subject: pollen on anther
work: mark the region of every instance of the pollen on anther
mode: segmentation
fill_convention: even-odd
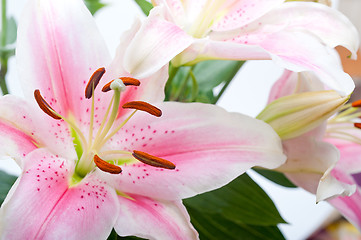
[[[148,103],[141,101],[130,101],[132,102],[128,102],[123,105],[122,108],[128,109],[134,109],[147,112],[148,113],[154,116],[159,117],[162,115],[162,111],[158,108]]]
[[[352,103],[352,107],[361,107],[361,99],[353,102]]]
[[[34,96],[36,101],[41,109],[42,110],[51,117],[57,120],[61,119],[61,117],[57,114],[56,113],[54,109],[49,105],[41,95],[39,89],[36,89],[34,92]]]
[[[93,73],[89,80],[87,85],[85,89],[85,97],[88,99],[92,97],[93,95],[93,90],[95,90],[95,89],[105,72],[105,68],[99,68]]]
[[[132,154],[134,158],[145,164],[155,167],[163,168],[168,169],[174,169],[177,167],[173,163],[167,160],[151,155],[147,153],[135,150],[134,150]]]
[[[107,172],[113,174],[118,174],[122,172],[122,169],[118,166],[111,164],[103,160],[97,155],[95,155],[94,158],[94,162],[98,168],[105,172]]]

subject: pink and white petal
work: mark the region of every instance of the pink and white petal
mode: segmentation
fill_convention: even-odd
[[[242,51],[237,50],[237,47],[233,44],[217,44],[228,50],[222,52],[208,49],[207,47],[201,52],[197,52],[199,58],[224,58],[242,60],[247,59],[268,59],[270,58],[278,64],[290,70],[298,72],[303,71],[311,71],[315,72],[322,82],[332,89],[336,90],[342,95],[348,95],[354,90],[354,83],[350,76],[343,71],[337,52],[333,49],[323,44],[320,38],[305,31],[289,30],[285,30],[283,26],[275,25],[270,25],[264,29],[260,27],[254,27],[254,32],[244,32],[243,30],[224,32],[215,32],[209,35],[213,41],[238,43],[242,47],[246,44],[263,48],[268,54],[258,55],[246,54]],[[233,50],[233,54],[228,54]],[[193,59],[195,54],[196,55],[193,50]],[[257,51],[262,53],[262,50]]]
[[[144,78],[149,76],[163,67],[175,56],[186,48],[193,42],[193,38],[176,25],[173,23],[169,22],[164,19],[164,10],[163,6],[158,6],[153,8],[149,16],[142,25],[125,52],[124,61],[124,69],[137,78]]]
[[[256,28],[262,25],[267,29],[269,29],[269,25],[280,26],[285,26],[284,31],[304,31],[316,36],[325,44],[332,48],[340,45],[345,47],[350,50],[354,59],[356,58],[359,45],[359,40],[358,33],[355,27],[348,18],[338,11],[323,4],[308,2],[287,2],[287,3],[280,5],[280,7],[276,8],[263,17],[252,23],[255,26],[249,26],[248,29]]]
[[[344,96],[350,94],[354,88],[354,83],[351,77],[343,71],[339,58],[335,50],[322,45],[319,40],[314,37],[304,33],[288,32],[289,33],[283,32],[284,33],[273,34],[265,41],[260,44],[260,45],[271,54],[273,61],[282,66],[290,70],[298,72],[303,71],[314,71],[321,81],[329,87],[337,91]]]
[[[219,107],[207,104],[193,103],[189,104],[170,102],[156,104],[163,112],[163,116],[157,119],[145,113],[137,113],[109,142],[103,150],[123,150],[128,151],[139,150],[169,160],[177,166],[175,170],[156,168],[141,163],[129,164],[122,166],[123,172],[109,181],[122,192],[132,193],[150,197],[171,200],[189,197],[218,188],[226,184],[253,166],[261,166],[267,168],[274,168],[280,166],[285,160],[279,137],[270,126],[265,123],[243,115],[234,113],[229,113]]]
[[[325,174],[321,177],[320,183],[317,189],[316,199],[316,203],[321,201],[330,199],[341,196],[350,196],[355,193],[356,189],[356,184],[349,182],[347,183],[341,180],[344,180],[333,166],[327,170]],[[345,175],[344,173],[341,174]]]
[[[300,137],[284,141],[283,142],[284,151],[287,156],[287,160],[286,163],[277,169],[285,174],[292,182],[310,192],[316,194],[317,202],[337,196],[351,194],[355,189],[348,184],[345,184],[330,174],[339,159],[339,153],[336,147],[331,144],[318,140],[321,132],[324,132],[324,126],[321,126]]]
[[[19,24],[17,49],[16,54],[19,73],[26,98],[33,98],[33,93],[35,89],[40,89],[41,93],[51,106],[60,113],[66,116],[73,115],[77,121],[81,121],[89,118],[91,101],[84,98],[84,91],[90,77],[95,70],[110,63],[110,56],[102,39],[92,16],[84,4],[81,0],[32,0],[28,2]],[[99,107],[99,111],[105,111],[103,108]],[[101,95],[107,99],[109,95]]]
[[[39,147],[45,147],[54,153],[69,159],[76,159],[76,155],[73,144],[72,138],[66,124],[62,121],[56,120],[45,114],[39,107],[35,106],[35,99],[33,105],[28,102],[15,96],[7,95],[0,98],[0,121],[4,131],[8,134],[1,134],[1,141],[6,141],[7,143],[2,145],[0,155],[8,155],[12,157],[22,166],[19,161],[19,158],[21,158],[33,149]],[[12,141],[13,144],[7,141]]]
[[[117,217],[118,205],[117,197],[114,190],[93,175],[88,176],[75,186],[69,187],[69,182],[72,176],[74,166],[73,162],[53,155],[43,149],[38,149],[27,155],[25,168],[17,183],[13,188],[10,194],[1,208],[0,216],[1,222],[0,231],[4,239],[89,239],[93,238],[98,239],[105,239],[110,233]]]
[[[293,94],[311,91],[319,91],[324,90],[324,86],[315,75],[311,72],[298,72],[300,73],[289,71],[290,70],[285,70],[282,76],[275,83],[272,87],[269,97],[268,102],[269,103],[281,97],[286,96]]]
[[[179,239],[177,240],[186,239],[198,239],[198,234],[190,223],[190,218],[185,208],[180,200],[174,201],[163,201],[135,195],[130,195],[131,199],[126,198],[119,196],[118,198],[120,205],[120,212],[116,223],[114,227],[118,235],[123,236],[133,235],[148,239]]]
[[[182,0],[182,3],[185,10],[187,25],[192,25],[202,13],[204,10],[208,2],[208,0],[200,0],[196,1],[192,0]]]
[[[251,44],[259,44],[266,41],[273,34],[285,32],[302,32],[311,36],[315,36],[320,42],[332,48],[339,45],[346,47],[352,52],[352,56],[355,57],[359,44],[359,40],[357,31],[353,25],[346,17],[336,10],[321,4],[306,2],[288,2],[281,5],[248,25],[234,30],[218,32],[212,32],[210,35],[211,38],[217,40],[226,40],[240,43]]]
[[[224,7],[226,7],[227,14],[224,16],[212,26],[212,31],[226,31],[239,28],[248,24],[254,21],[283,3],[285,0],[243,0],[241,1],[229,0],[224,2]]]
[[[333,124],[328,124],[327,129],[325,141],[330,143],[336,146],[340,152],[341,157],[337,165],[337,169],[342,170],[343,172],[351,174],[361,172],[361,154],[360,156],[361,151],[360,147],[361,131],[360,129],[354,127],[352,123],[331,123]]]
[[[131,101],[140,100],[150,102],[158,102],[164,100],[164,87],[168,78],[168,68],[169,67],[165,66],[150,76],[146,78],[140,79],[141,83],[140,87],[134,86],[128,86],[125,91],[121,95],[120,106],[127,102]],[[118,46],[115,57],[108,69],[108,74],[112,76],[116,76],[120,77],[124,76],[133,77],[123,68],[124,60],[124,53],[127,49],[123,46],[128,46],[138,31],[141,25],[140,21],[137,19],[129,30],[122,35],[119,46]],[[124,110],[120,107],[120,116],[128,112]]]
[[[359,188],[353,195],[349,196],[334,198],[328,201],[331,205],[332,205],[345,217],[360,230],[361,230],[361,204],[360,206],[361,198],[361,194]]]
[[[151,1],[153,5],[153,6],[164,5],[166,10],[165,17],[168,20],[175,23],[179,26],[184,26],[186,22],[186,16],[185,9],[184,9],[182,1],[178,0],[153,0]]]
[[[272,59],[269,53],[259,46],[255,45],[251,45],[222,41],[215,40],[208,38],[201,39],[196,39],[192,45],[191,45],[178,55],[171,61],[174,66],[179,66],[185,64],[194,64],[205,60],[219,59],[248,60],[259,60]]]
[[[4,157],[12,157],[21,168],[23,166],[22,159],[25,156],[30,152],[38,147],[34,144],[34,139],[20,130],[0,120],[0,160]]]

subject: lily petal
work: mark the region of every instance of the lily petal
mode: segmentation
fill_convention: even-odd
[[[1,155],[8,155],[16,160],[20,166],[22,166],[21,159],[23,157],[32,150],[39,147],[46,147],[53,152],[69,159],[76,159],[76,154],[74,150],[73,142],[66,125],[63,121],[55,120],[45,114],[37,107],[24,100],[14,96],[7,95],[0,98],[0,123],[3,133],[1,136],[2,141],[6,141],[6,144],[1,144]],[[9,138],[11,136],[13,145],[9,143]]]
[[[324,90],[324,86],[312,72],[298,72],[300,73],[289,71],[290,70],[285,70],[282,76],[275,83],[272,87],[268,100],[268,104],[269,103],[281,97],[286,96],[293,94],[312,91],[319,91]]]
[[[331,88],[338,91],[343,96],[350,94],[354,88],[354,83],[350,76],[343,72],[340,60],[335,50],[322,44],[317,37],[301,31],[280,31],[276,33],[268,34],[263,32],[238,36],[223,36],[225,41],[227,39],[232,42],[236,42],[242,44],[256,45],[261,47],[268,52],[270,57],[278,64],[290,70],[298,72],[305,71],[314,71],[318,76],[322,82]],[[215,58],[214,53],[221,54],[216,57],[223,58],[223,52],[214,50],[211,52],[206,52],[201,54],[200,57],[211,57]],[[235,52],[233,57],[236,59],[244,59],[245,57],[242,52]],[[229,44],[229,48],[237,49],[236,45]],[[220,41],[219,36],[215,39],[213,35],[213,39]],[[224,48],[228,46],[223,46]]]
[[[168,170],[156,168],[140,163],[127,165],[122,167],[123,171],[121,175],[115,176],[110,180],[119,191],[157,198],[171,200],[189,197],[199,193],[212,190],[224,185],[253,166],[260,166],[268,168],[276,168],[285,161],[279,137],[275,133],[270,126],[262,122],[246,116],[234,113],[229,113],[216,106],[196,103],[188,104],[171,102],[155,104],[163,111],[162,117],[156,119],[145,113],[136,114],[109,143],[109,149],[103,150],[124,150],[128,151],[139,150],[172,162],[176,165],[176,170]],[[145,189],[144,184],[148,185]]]
[[[318,135],[323,132],[325,128],[325,124],[299,137],[289,140],[283,141],[283,145],[286,156],[287,154],[287,159],[286,163],[276,170],[278,170],[286,174],[289,179],[297,185],[312,193],[317,194],[317,189],[321,179],[326,171],[334,167],[339,158],[339,151],[332,145],[319,140]]]
[[[185,1],[175,0],[152,0],[151,3],[152,1],[153,6],[164,5],[166,9],[166,16],[165,14],[166,19],[175,22],[179,26],[183,26],[187,23],[185,22],[186,18],[186,13],[184,7],[184,5]],[[203,1],[201,0],[200,0],[196,2],[198,3]],[[195,3],[193,0],[193,4]]]
[[[248,30],[254,30],[262,25],[265,31],[273,29],[269,26],[283,26],[285,31],[306,31],[316,36],[325,44],[330,47],[343,46],[351,51],[353,59],[355,59],[357,55],[357,51],[359,47],[359,39],[357,30],[347,17],[340,12],[323,4],[308,2],[307,3],[299,1],[300,2],[288,2],[283,4],[271,11],[261,18],[257,20],[245,29],[245,34],[248,34]]]
[[[359,190],[357,190],[356,193],[351,196],[347,196],[335,198],[328,201],[330,203],[348,219],[355,226],[359,228],[357,229],[361,229],[361,204],[360,206],[361,199],[361,195]]]
[[[33,97],[33,92],[36,88],[40,90],[45,100],[58,112],[68,118],[71,114],[79,121],[85,118],[89,120],[91,101],[84,98],[84,91],[90,77],[95,70],[109,64],[111,59],[104,42],[100,35],[93,18],[81,0],[31,0],[26,7],[19,25],[18,34],[18,41],[16,54],[19,73],[25,95],[28,99]],[[99,94],[100,90],[98,89],[95,94]],[[102,107],[98,111],[105,111]]]
[[[138,78],[143,78],[150,75],[168,63],[171,59],[190,45],[193,41],[192,37],[191,37],[176,25],[164,19],[164,10],[162,5],[157,7],[153,8],[150,14],[138,31],[129,45],[125,53],[124,59],[124,66],[127,72]],[[148,39],[145,42],[144,39]]]
[[[131,199],[126,198],[119,196],[118,199],[120,203],[120,214],[114,227],[119,236],[133,235],[148,239],[198,239],[198,234],[190,223],[190,218],[186,210],[181,201],[163,201],[135,195],[131,195]]]
[[[164,92],[164,88],[168,77],[168,66],[164,66],[159,70],[148,77],[140,79],[141,83],[141,87],[133,86],[128,86],[125,91],[121,95],[120,106],[130,101],[140,100],[150,102],[156,102],[163,101],[165,96]],[[108,74],[111,76],[134,77],[123,68],[124,62],[124,55],[126,50],[125,46],[129,45],[131,41],[134,37],[138,30],[141,24],[138,19],[129,30],[122,34],[118,48],[117,48],[115,57],[110,65],[108,69]],[[127,113],[128,111],[120,109],[121,113],[120,115]]]
[[[212,26],[212,31],[224,31],[236,29],[246,25],[254,21],[260,17],[267,13],[285,1],[283,0],[243,0],[241,1],[230,0],[226,1],[223,1],[227,8],[227,14],[224,16]]]
[[[10,125],[0,121],[0,154],[2,157],[7,156],[12,157],[17,163],[22,168],[22,157],[26,156],[28,153],[37,148],[34,141],[31,137],[20,130]]]
[[[27,155],[25,167],[23,172],[14,188],[2,206],[0,212],[1,219],[0,230],[1,236],[6,239],[65,239],[104,239],[109,235],[117,217],[115,213],[118,208],[118,201],[114,190],[110,188],[105,183],[94,176],[90,175],[77,185],[69,187],[69,183],[74,166],[73,162],[53,155],[43,149],[38,149]],[[31,216],[32,221],[29,221],[29,217],[24,216]],[[96,227],[93,226],[96,221]]]
[[[324,46],[315,37],[302,33],[294,33],[290,34],[286,33],[277,33],[279,34],[274,34],[266,41],[260,45],[269,52],[276,63],[290,70],[298,72],[305,71],[311,71],[315,72],[322,82],[331,88],[339,92],[343,96],[349,95],[354,90],[354,83],[351,77],[343,71],[339,58],[335,50]]]
[[[324,140],[334,145],[340,150],[341,158],[337,165],[337,169],[346,173],[351,174],[357,173],[361,172],[361,157],[360,153],[361,135],[361,130],[353,126],[353,123],[332,123],[334,124],[329,124],[327,129],[328,131]],[[331,131],[335,129],[342,129],[342,132],[338,131]]]

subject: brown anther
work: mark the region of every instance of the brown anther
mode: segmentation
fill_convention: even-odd
[[[93,90],[95,90],[95,89],[105,72],[105,68],[99,68],[93,73],[89,80],[87,85],[85,89],[85,96],[88,100],[89,99],[93,96]]]
[[[354,123],[354,127],[361,129],[361,123]]]
[[[123,105],[122,108],[126,108],[135,109],[147,112],[152,115],[157,116],[155,117],[159,117],[162,115],[162,111],[158,108],[148,103],[141,101],[130,101],[132,102],[128,102]]]
[[[140,81],[137,79],[129,77],[120,77],[119,79],[123,82],[125,86],[138,86],[140,85]],[[111,81],[105,85],[104,86],[102,89],[103,92],[107,92],[111,90],[110,86],[111,84],[114,80]]]
[[[134,158],[135,158],[141,162],[151,166],[156,167],[168,169],[174,169],[177,167],[173,163],[167,160],[154,156],[151,155],[147,153],[135,150],[134,150],[132,154]]]
[[[140,85],[140,81],[137,79],[129,77],[120,77],[120,78],[123,82],[125,86],[130,86],[128,85],[134,86],[138,86]]]
[[[113,174],[118,174],[122,172],[122,169],[118,166],[114,165],[103,160],[97,155],[94,155],[94,162],[98,168],[105,172],[107,172]]]
[[[41,109],[47,114],[51,117],[57,120],[61,119],[61,117],[60,116],[56,114],[55,110],[49,105],[41,95],[39,89],[36,89],[34,92],[34,96],[36,101]]]
[[[352,107],[361,107],[361,99],[353,102],[352,103]]]

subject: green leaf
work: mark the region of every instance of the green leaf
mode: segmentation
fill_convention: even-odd
[[[2,204],[8,193],[10,189],[14,183],[16,181],[17,177],[13,175],[11,175],[1,170],[0,171],[0,205]]]
[[[290,188],[297,188],[297,186],[296,186],[282,173],[266,169],[258,169],[254,168],[253,170],[257,172],[259,174],[279,185]]]
[[[148,16],[150,11],[153,7],[153,5],[149,2],[145,0],[135,0],[135,1],[139,6],[145,15]]]
[[[216,103],[220,96],[221,96],[244,62],[237,61],[217,60],[210,60],[201,62],[191,67],[187,66],[182,66],[178,68],[170,67],[170,73],[177,72],[174,74],[170,74],[170,80],[166,86],[166,100],[185,102],[196,101],[206,103]],[[220,93],[216,96],[214,95],[213,91],[215,87],[222,85],[222,83],[224,87]]]
[[[184,203],[187,208],[191,208],[205,214],[219,214],[231,221],[238,224],[247,224],[263,226],[274,226],[280,223],[285,223],[285,222],[280,215],[272,201],[268,196],[247,174],[244,174],[239,177],[227,185],[217,190],[202,194],[189,199],[184,200]]]
[[[200,91],[206,92],[210,90],[224,82],[227,82],[233,79],[236,74],[244,62],[243,61],[221,60],[211,60],[205,61],[199,63],[195,66],[193,71],[198,83]]]
[[[131,236],[123,237],[118,236],[117,239],[120,240],[118,239],[127,240],[144,240],[144,238],[140,238],[135,236]]]
[[[221,239],[234,240],[244,239],[251,240],[257,240],[261,239],[266,240],[281,240],[285,239],[279,229],[275,226],[258,226],[250,225],[239,223],[229,220],[220,214],[212,214],[198,211],[188,206],[188,211],[191,217],[191,221],[193,225],[197,230],[200,236],[200,240],[217,240]]]
[[[107,240],[143,240],[143,238],[141,238],[134,236],[128,236],[124,237],[118,236],[114,229],[113,229],[111,233],[108,237]]]
[[[13,17],[9,17],[7,21],[7,28],[6,39],[6,43],[7,45],[15,43],[17,38],[17,25],[15,19]]]
[[[101,4],[101,0],[84,0],[84,2],[87,7],[93,16],[98,10],[100,10],[102,8],[106,6],[106,4],[102,3]]]

